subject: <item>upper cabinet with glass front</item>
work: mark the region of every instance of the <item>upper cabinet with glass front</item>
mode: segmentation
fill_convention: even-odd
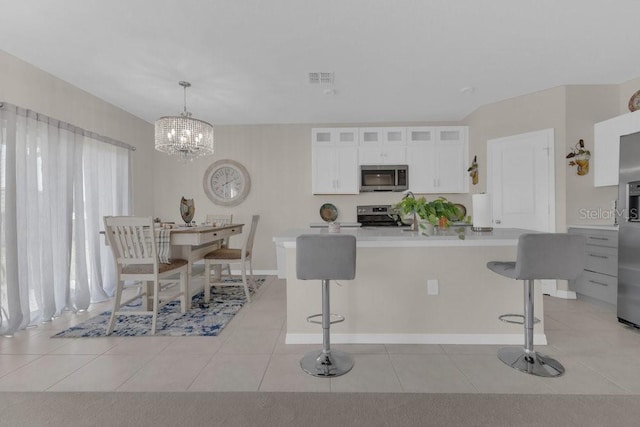
[[[358,169],[358,128],[313,128],[312,133],[312,194],[359,194]]]
[[[407,163],[409,167],[409,189],[415,193],[468,193],[468,180],[466,171],[468,159],[468,131],[466,126],[452,126],[438,127],[413,127],[407,128]]]
[[[425,127],[376,127],[354,128],[312,128],[313,183],[313,194],[355,194],[359,192],[359,165],[409,165],[409,189],[415,193],[468,193],[468,177],[466,171],[469,159],[468,152],[468,128],[464,126],[429,126]]]
[[[358,146],[358,136],[359,138],[358,128],[314,128],[312,131],[312,144],[315,146],[327,145],[354,146]]]
[[[402,127],[375,127],[371,128],[359,128],[359,164],[363,165],[380,164],[406,164],[406,128]]]

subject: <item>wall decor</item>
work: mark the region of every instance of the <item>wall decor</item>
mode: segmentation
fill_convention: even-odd
[[[569,162],[569,166],[577,166],[577,174],[581,176],[588,174],[589,170],[589,162],[591,155],[590,151],[584,147],[584,140],[580,139],[578,143],[573,147],[566,157],[567,159],[571,159]]]
[[[180,203],[180,213],[182,218],[187,226],[191,226],[192,221],[195,213],[195,208],[194,199],[187,199],[184,197],[182,197]]]
[[[633,94],[630,99],[628,105],[629,110],[632,112],[636,111],[636,110],[640,109],[640,90],[639,90]]]
[[[246,168],[238,162],[230,159],[223,159],[215,162],[209,166],[205,172],[203,179],[203,185],[205,193],[213,203],[222,206],[235,206],[239,204],[246,198],[249,193],[251,185],[250,177]]]
[[[477,155],[474,155],[474,157],[471,165],[468,169],[469,174],[472,179],[472,184],[477,186],[478,182],[478,172]]]

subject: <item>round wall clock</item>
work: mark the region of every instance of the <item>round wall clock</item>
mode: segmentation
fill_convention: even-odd
[[[234,206],[240,204],[247,196],[250,190],[251,184],[249,173],[244,166],[234,160],[224,159],[215,162],[209,166],[205,172],[203,179],[203,186],[206,194],[213,203],[223,206]]]
[[[629,111],[633,112],[640,109],[640,90],[636,92],[635,92],[630,99],[628,105]]]

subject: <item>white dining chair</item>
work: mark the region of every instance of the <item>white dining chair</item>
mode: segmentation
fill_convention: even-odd
[[[233,223],[233,214],[227,214],[229,215],[221,214],[207,214],[206,219],[206,224],[215,224],[215,226],[229,225]],[[227,248],[229,244],[229,238],[225,238],[220,241],[220,248]],[[231,268],[229,264],[220,266],[221,271],[226,267],[229,277],[231,277]]]
[[[239,264],[241,270],[242,282],[247,300],[247,302],[251,302],[251,297],[248,285],[247,270],[247,263],[249,266],[250,278],[253,284],[255,284],[255,280],[253,276],[252,261],[252,250],[255,234],[260,215],[253,215],[250,229],[240,249],[226,248],[220,248],[208,253],[204,256],[205,268],[204,293],[204,302],[208,303],[210,299],[210,290],[212,286],[240,286],[236,283],[230,282],[223,282],[221,277],[217,274],[212,277],[211,274],[212,267],[219,266],[226,264]]]
[[[157,245],[153,226],[152,217],[112,216],[104,216],[105,233],[112,251],[116,265],[117,280],[112,313],[107,328],[107,336],[112,333],[115,327],[116,315],[152,315],[151,335],[156,333],[158,312],[160,308],[169,302],[179,298],[182,314],[187,311],[188,296],[186,291],[187,285],[188,263],[185,259],[172,259],[167,263],[159,263]],[[139,292],[134,296],[122,302],[123,289],[125,281],[135,281],[139,287]],[[122,308],[138,298],[142,298],[142,310],[122,310]],[[173,289],[177,284],[180,288],[177,292]],[[151,307],[148,306],[151,299]]]

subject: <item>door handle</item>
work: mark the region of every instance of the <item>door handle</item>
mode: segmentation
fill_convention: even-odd
[[[608,285],[608,284],[601,282],[593,280],[589,280],[589,282],[594,284],[607,287]]]
[[[498,219],[494,221],[496,224],[501,224],[501,220]]]

